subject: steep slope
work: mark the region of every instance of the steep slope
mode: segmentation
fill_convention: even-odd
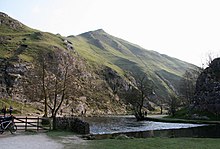
[[[189,69],[195,69],[196,66],[168,56],[159,53],[154,51],[150,51],[122,39],[110,35],[100,28],[99,30],[87,32],[74,37],[68,37],[68,40],[72,41],[75,49],[79,54],[88,60],[94,63],[100,63],[109,67],[117,71],[121,76],[125,75],[125,72],[131,72],[133,76],[137,78],[139,76],[144,73],[148,75],[149,79],[150,77],[154,83],[155,87],[155,92],[160,96],[167,98],[169,94],[173,92],[178,93],[179,82],[184,72]]]
[[[120,101],[116,95],[114,95],[112,90],[109,86],[109,82],[106,82],[106,75],[110,73],[114,76],[118,76],[115,72],[104,67],[92,67],[89,63],[79,56],[79,55],[74,49],[72,43],[59,35],[56,35],[32,29],[3,13],[0,13],[0,99],[9,99],[17,101],[23,105],[24,103],[31,103],[36,106],[36,108],[42,111],[43,107],[43,102],[36,102],[36,98],[35,91],[38,89],[33,86],[32,91],[27,91],[27,87],[24,86],[24,82],[29,82],[33,81],[30,74],[35,72],[35,68],[41,63],[42,57],[42,53],[46,53],[49,59],[53,53],[63,58],[65,55],[69,55],[72,60],[75,69],[75,78],[71,82],[76,85],[72,91],[72,98],[67,101],[61,109],[65,114],[71,113],[75,115],[81,114],[83,110],[87,115],[112,114],[126,113],[126,106]],[[19,111],[18,107],[14,107],[14,109]]]

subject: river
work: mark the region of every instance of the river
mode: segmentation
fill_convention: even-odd
[[[156,122],[150,121],[136,121],[135,117],[131,116],[110,116],[108,117],[92,117],[84,118],[85,122],[86,120],[90,125],[90,133],[93,134],[109,134],[127,132],[139,132],[143,131],[160,130],[176,129],[187,128],[191,128],[196,127],[207,126],[203,124],[193,124],[173,123]]]

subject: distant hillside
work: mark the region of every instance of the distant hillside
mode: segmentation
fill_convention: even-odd
[[[196,66],[186,62],[168,56],[154,51],[147,50],[139,46],[119,38],[110,35],[100,28],[99,30],[87,32],[74,37],[71,37],[66,38],[72,42],[76,51],[83,57],[87,60],[93,63],[105,65],[111,68],[116,71],[123,77],[129,71],[135,78],[144,73],[153,80],[155,87],[155,92],[160,96],[167,98],[170,93],[174,92],[178,93],[179,83],[182,76],[185,71],[190,69],[195,70]]]
[[[68,107],[62,107],[64,113],[71,113],[71,108],[75,114],[80,114],[82,109],[86,109],[88,115],[103,114],[123,114],[127,112],[129,106],[124,101],[123,97],[121,97],[114,91],[115,87],[114,85],[116,80],[120,86],[121,90],[125,90],[129,85],[135,85],[135,81],[134,79],[143,74],[145,74],[153,81],[155,88],[155,93],[166,100],[171,93],[178,93],[178,86],[184,72],[189,69],[195,69],[196,66],[168,56],[144,49],[137,45],[128,42],[122,39],[110,35],[102,30],[98,30],[85,33],[75,36],[64,37],[41,31],[32,29],[3,13],[0,13],[0,98],[11,99],[22,102],[35,103],[28,96],[24,91],[24,87],[22,85],[22,80],[28,77],[28,73],[40,63],[39,57],[41,57],[41,53],[58,53],[61,57],[67,53],[74,59],[75,70],[77,68],[77,73],[76,77],[73,81],[76,86],[73,91],[74,97]],[[34,103],[38,109],[43,105]]]

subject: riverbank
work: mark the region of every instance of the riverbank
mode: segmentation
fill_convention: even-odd
[[[220,125],[220,121],[216,121],[202,120],[193,120],[183,119],[171,118],[167,118],[164,116],[148,116],[150,117],[146,117],[145,120],[149,121],[162,122],[177,123],[183,123],[198,124],[216,124]]]

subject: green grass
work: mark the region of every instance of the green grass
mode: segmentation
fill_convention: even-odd
[[[17,56],[24,61],[28,62],[32,62],[33,61],[33,57],[23,54],[21,54]]]
[[[17,57],[24,61],[29,62],[33,62],[39,54],[39,51],[50,51],[56,49],[55,47],[56,47],[63,50],[65,46],[61,38],[57,36],[50,33],[37,31],[38,30],[29,29],[28,27],[24,26],[23,28],[14,30],[4,25],[0,27],[0,36],[4,37],[3,40],[3,44],[0,45],[0,58],[9,58],[9,60],[11,60]],[[23,49],[19,55],[17,52],[20,46],[21,45],[27,45],[27,48]]]
[[[156,93],[165,98],[169,97],[169,94],[172,94],[173,92],[166,83],[170,84],[176,88],[178,88],[180,79],[181,79],[184,72],[188,69],[195,69],[196,67],[187,63],[171,57],[157,53],[157,52],[146,50],[138,46],[128,42],[105,33],[90,32],[88,35],[84,34],[74,37],[69,37],[68,40],[72,41],[73,45],[75,49],[80,55],[80,56],[84,58],[88,61],[94,64],[107,66],[113,69],[118,72],[120,76],[124,76],[127,71],[131,72],[135,74],[147,73],[149,77],[153,80],[155,87]],[[102,48],[99,44],[93,43],[94,40],[98,40],[104,48]],[[157,77],[157,74],[160,74],[161,77]]]
[[[71,135],[75,135],[75,133],[74,132],[66,131],[52,130],[53,131],[48,131],[46,134],[50,137],[54,139],[59,139],[61,137]]]
[[[47,133],[48,136],[53,139],[59,142],[59,143],[63,143],[65,149],[118,149],[159,149],[157,148],[164,149],[218,149],[220,145],[220,139],[206,138],[136,138],[120,139],[116,139],[94,140],[83,140],[79,138],[79,140],[72,140],[67,137],[75,136],[70,132],[66,132],[52,131]]]
[[[5,106],[6,106],[7,110],[11,105],[13,108],[13,110],[12,114],[15,115],[13,114],[18,115],[22,114],[35,113],[39,113],[39,112],[36,108],[29,104],[27,104],[25,105],[24,103],[17,101],[9,99],[0,99],[0,107]]]
[[[190,110],[190,114],[193,114],[191,115],[195,114],[199,116],[204,116],[210,118],[207,120],[196,120],[200,122],[201,121],[220,121],[220,117],[218,117],[212,113],[207,111],[200,111]],[[183,119],[188,120],[186,119],[190,120],[192,119],[187,108],[183,108],[179,110],[175,113],[175,116],[166,116],[166,118],[173,119]],[[194,121],[196,121],[195,119]]]
[[[199,138],[148,138],[146,139],[137,139],[119,140],[111,139],[105,140],[101,140],[89,141],[88,146],[86,146],[86,148],[91,149],[96,149],[100,148],[105,149],[152,149],[158,148],[163,149],[218,149],[220,145],[220,139]]]

